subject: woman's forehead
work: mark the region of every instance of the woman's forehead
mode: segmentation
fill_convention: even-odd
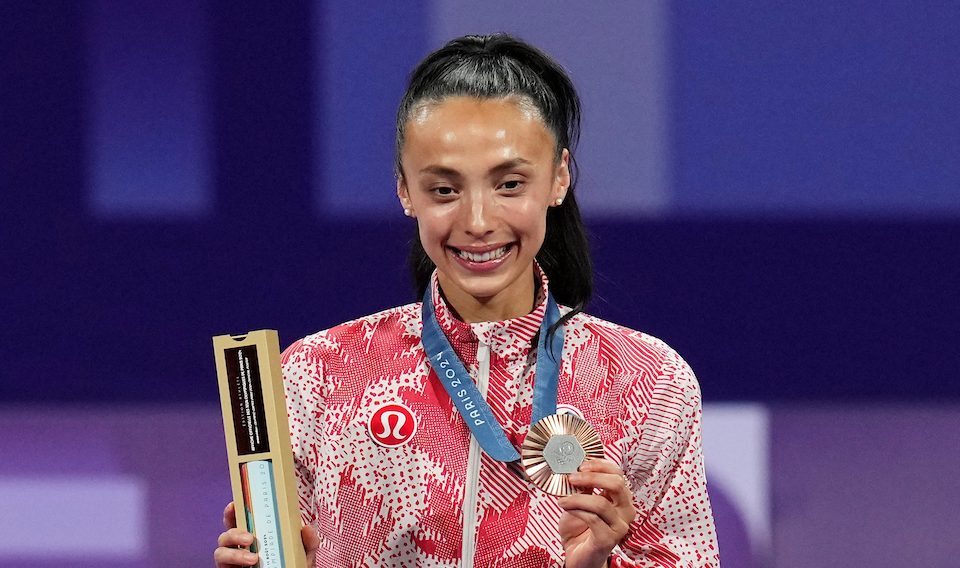
[[[406,130],[404,154],[426,154],[469,153],[478,157],[488,152],[502,157],[508,154],[530,154],[533,158],[543,154],[553,155],[555,141],[536,109],[530,104],[523,104],[518,98],[482,99],[467,97],[449,97],[443,100],[418,105],[411,114]]]

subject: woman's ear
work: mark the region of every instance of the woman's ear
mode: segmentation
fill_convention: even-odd
[[[552,204],[560,205],[565,198],[570,185],[571,179],[569,164],[570,155],[568,149],[564,148],[559,161],[556,167],[555,180],[553,185]]]
[[[415,217],[415,213],[409,197],[409,193],[405,179],[402,174],[398,174],[397,179],[397,195],[403,209],[404,215],[411,217]]]

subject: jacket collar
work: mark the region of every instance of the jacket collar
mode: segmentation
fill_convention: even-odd
[[[482,342],[490,346],[491,352],[496,358],[509,360],[526,356],[543,320],[547,302],[548,278],[535,262],[535,273],[539,281],[539,288],[537,292],[538,302],[532,312],[518,318],[500,321],[468,323],[457,318],[440,293],[436,269],[431,278],[431,292],[437,318],[441,328],[447,336],[453,346]],[[472,345],[471,351],[476,350],[476,345]]]

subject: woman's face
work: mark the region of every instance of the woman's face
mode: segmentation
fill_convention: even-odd
[[[405,130],[405,141],[401,154],[402,173],[397,186],[401,203],[417,218],[420,238],[425,251],[438,268],[439,281],[447,299],[466,321],[515,318],[530,311],[534,297],[533,261],[544,240],[547,209],[564,197],[570,180],[567,149],[557,162],[554,138],[533,106],[514,99],[477,99],[469,97],[450,97],[440,102],[423,104],[412,112]]]

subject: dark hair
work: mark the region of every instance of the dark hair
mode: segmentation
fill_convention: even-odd
[[[505,33],[482,36],[471,35],[455,39],[426,57],[413,72],[397,113],[396,160],[397,176],[403,175],[400,159],[406,124],[413,109],[423,101],[439,101],[452,96],[466,96],[482,99],[504,98],[514,96],[527,99],[536,107],[543,121],[556,139],[556,156],[558,161],[565,147],[570,153],[571,182],[562,204],[548,209],[544,242],[536,257],[550,281],[551,291],[557,302],[574,308],[563,321],[583,310],[592,293],[592,270],[586,235],[574,191],[577,175],[574,153],[580,130],[580,100],[571,81],[562,67],[538,49]],[[411,245],[410,264],[418,295],[423,295],[435,266],[424,250],[416,231]]]

